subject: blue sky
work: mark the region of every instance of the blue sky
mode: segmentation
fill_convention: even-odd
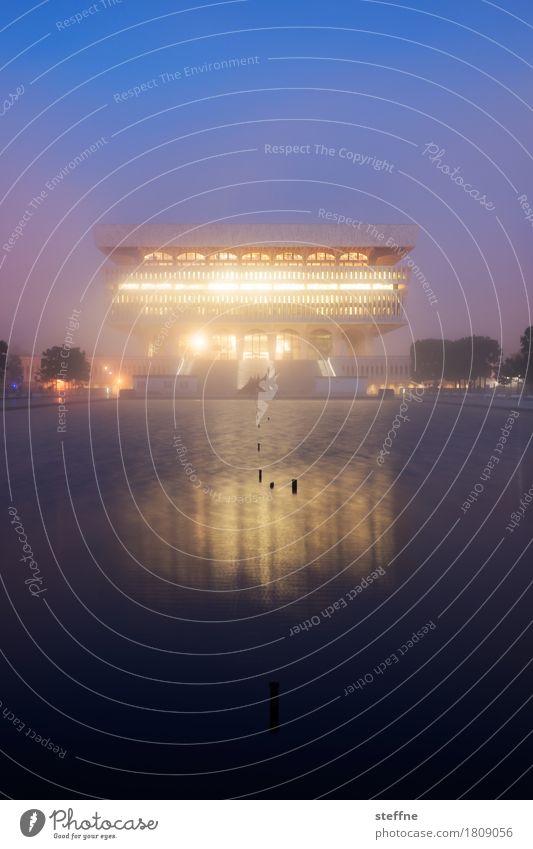
[[[3,4],[0,25],[4,60],[2,89],[10,104],[0,119],[2,147],[2,241],[4,245],[35,195],[47,191],[12,250],[3,251],[1,336],[12,334],[21,351],[52,344],[64,324],[64,312],[74,307],[91,277],[79,340],[90,350],[108,304],[90,229],[95,222],[206,221],[230,215],[255,215],[258,220],[317,220],[318,209],[324,208],[367,221],[419,224],[421,233],[413,257],[438,296],[438,309],[430,305],[417,281],[411,283],[408,317],[414,337],[443,334],[452,338],[475,331],[501,337],[507,354],[517,349],[520,332],[530,323],[528,297],[531,288],[531,225],[519,200],[525,193],[533,207],[532,162],[532,66],[528,63],[533,27],[531,4],[520,0],[499,3],[440,0],[401,4],[378,2],[231,2],[225,4],[117,1],[38,3]],[[105,144],[50,192],[45,183],[81,151],[103,136]],[[311,145],[312,154],[285,156],[265,154],[265,144]],[[188,74],[186,69],[233,58],[249,58],[241,67]],[[390,164],[390,169],[352,163],[341,150]],[[471,197],[438,164],[458,173],[478,196]],[[402,353],[409,341],[409,331],[401,331],[392,343]],[[314,144],[335,149],[334,156],[315,155]],[[427,146],[445,152],[431,161]],[[145,85],[138,96],[127,91]]]

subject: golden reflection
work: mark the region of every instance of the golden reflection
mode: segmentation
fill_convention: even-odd
[[[126,536],[136,557],[151,571],[171,582],[200,590],[237,591],[253,606],[268,609],[289,603],[315,591],[317,602],[348,591],[364,577],[379,567],[386,569],[386,576],[380,579],[380,588],[389,584],[393,571],[388,568],[395,551],[394,503],[392,497],[381,498],[392,482],[387,466],[371,473],[368,462],[356,457],[338,479],[325,490],[321,484],[339,471],[339,461],[326,458],[301,478],[298,495],[291,495],[289,474],[285,486],[278,469],[275,490],[270,490],[268,472],[262,485],[254,481],[251,472],[224,471],[211,480],[206,474],[198,487],[182,476],[166,484],[167,499],[159,486],[151,486],[138,504],[145,521],[128,523]],[[335,588],[318,589],[332,578]]]

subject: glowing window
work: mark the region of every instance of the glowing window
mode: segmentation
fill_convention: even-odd
[[[303,262],[303,258],[301,254],[298,254],[291,251],[285,251],[275,255],[275,263],[290,263],[294,264]]]
[[[223,333],[221,334],[212,336],[211,343],[212,351],[221,359],[234,359],[236,355],[236,337],[237,336]]]
[[[195,252],[185,252],[178,254],[176,259],[180,262],[195,263],[201,263],[205,262],[205,255]]]
[[[256,358],[263,359],[268,359],[269,355],[268,346],[268,338],[267,334],[257,331],[244,335],[243,352],[243,359],[252,359]]]
[[[309,264],[320,264],[325,263],[329,264],[335,262],[335,256],[334,254],[322,251],[312,253],[308,256],[308,260],[307,260]]]
[[[213,263],[233,263],[237,261],[238,258],[236,254],[225,251],[217,252],[213,254],[209,257],[209,261]]]
[[[160,265],[170,265],[173,263],[173,259],[172,255],[166,252],[162,251],[155,251],[144,256],[144,261],[148,263],[152,263]]]
[[[275,354],[277,359],[291,359],[299,356],[299,337],[291,330],[285,330],[276,335]],[[291,312],[295,313],[294,306]]]
[[[270,257],[269,254],[260,252],[252,252],[243,254],[241,259],[243,263],[251,264],[262,263],[266,263],[270,261]]]
[[[359,252],[355,252],[354,251],[341,254],[339,261],[342,263],[350,265],[368,265],[368,256],[365,254]]]

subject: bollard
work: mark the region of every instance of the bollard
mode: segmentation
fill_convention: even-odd
[[[275,681],[269,682],[270,696],[269,726],[271,731],[279,731],[279,682]]]
[[[259,483],[263,482],[262,481],[262,469],[259,469],[258,471],[258,475]]]
[[[270,482],[270,489],[273,489],[274,487],[274,482]]]
[[[257,449],[258,453],[260,450],[261,444],[259,441],[257,444]]]
[[[292,494],[297,494],[297,479],[292,479]]]

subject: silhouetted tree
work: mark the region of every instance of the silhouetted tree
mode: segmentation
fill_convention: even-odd
[[[471,348],[472,352],[470,380],[475,386],[476,380],[479,387],[486,385],[487,378],[493,377],[496,373],[501,360],[502,351],[499,344],[496,340],[486,336],[478,336],[471,337]]]
[[[471,358],[471,341],[468,337],[457,340],[446,340],[445,347],[445,354],[444,375],[445,379],[463,386],[468,377],[468,364]]]
[[[23,382],[23,369],[22,362],[19,356],[15,354],[10,354],[7,359],[7,382],[11,388],[14,386],[18,389]]]
[[[442,380],[444,372],[445,352],[447,343],[444,339],[430,339],[418,340],[411,345],[410,353],[411,363],[411,373],[414,380],[418,382],[431,382],[436,385]]]
[[[525,375],[525,365],[523,353],[519,352],[508,357],[502,362],[500,371],[499,382],[502,384],[509,384],[513,378],[523,379]]]
[[[7,353],[8,347],[6,342],[0,339],[0,379],[3,383],[5,373],[7,357]]]
[[[521,347],[521,352],[523,357],[524,367],[524,376],[528,384],[533,384],[533,326],[529,326],[524,332],[520,339]]]
[[[436,386],[443,380],[457,383],[461,386],[485,385],[487,379],[495,373],[501,360],[501,350],[498,341],[486,336],[473,336],[454,340],[433,339],[417,340],[411,347],[411,371],[413,379],[420,382],[431,382]]]
[[[61,346],[54,346],[42,352],[41,365],[37,378],[41,383],[48,384],[60,379],[69,384],[79,385],[88,381],[90,374],[90,366],[86,358],[85,352],[77,348],[72,348],[66,351]]]

